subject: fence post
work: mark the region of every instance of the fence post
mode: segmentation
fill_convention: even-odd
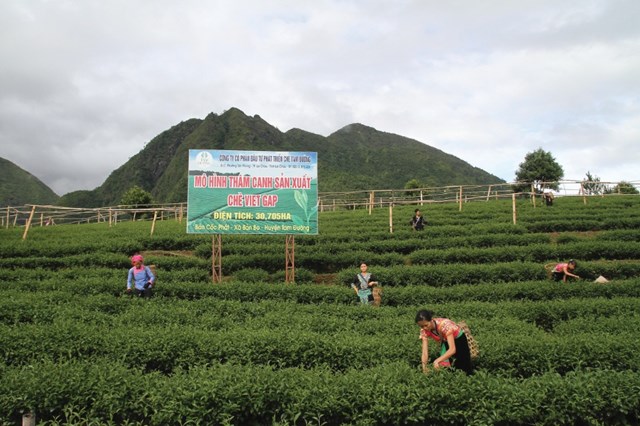
[[[372,211],[374,200],[374,192],[373,190],[370,194],[369,201],[369,215],[373,214],[372,213]]]
[[[389,206],[389,225],[390,233],[393,233],[393,203],[390,203]]]
[[[461,185],[459,188],[459,211],[462,211],[462,206],[463,192],[463,188]]]
[[[536,207],[536,203],[535,190],[534,184],[531,184],[531,198],[533,205],[534,209]]]
[[[516,195],[514,192],[512,195],[512,204],[513,218],[513,222],[514,226],[517,222],[516,217]]]
[[[36,205],[32,206],[32,209],[26,224],[22,239],[25,240],[26,238],[35,212],[36,206],[34,206]]]
[[[152,224],[150,235],[152,236],[154,232],[157,216],[157,209],[154,213]]]

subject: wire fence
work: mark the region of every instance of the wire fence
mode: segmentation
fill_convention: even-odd
[[[537,182],[536,185],[516,182],[499,184],[475,185],[457,185],[404,189],[386,189],[323,193],[319,194],[319,211],[333,211],[343,209],[370,208],[381,207],[392,205],[423,205],[433,203],[456,203],[460,204],[469,202],[511,199],[514,193],[519,197],[531,198],[533,202],[540,200],[546,196],[551,198],[573,196],[583,197],[598,196],[613,196],[632,193],[639,193],[640,181],[625,182],[630,187],[620,186],[618,182],[599,182],[595,183],[582,181],[562,181],[558,182]],[[558,190],[553,190],[548,188],[557,186]]]
[[[432,203],[458,203],[461,210],[463,203],[474,202],[488,202],[493,200],[510,199],[514,196],[530,198],[534,203],[540,201],[545,194],[552,197],[576,196],[585,198],[595,196],[602,197],[633,193],[639,193],[640,181],[624,182],[629,187],[621,187],[620,182],[598,182],[596,187],[591,182],[579,181],[562,181],[558,182],[538,182],[534,185],[518,183],[511,183],[479,185],[457,185],[404,189],[384,189],[318,193],[318,210],[322,212],[349,209],[386,207],[404,205],[413,205],[420,206]],[[21,206],[10,206],[3,208],[4,214],[0,214],[0,227],[6,228],[13,227],[48,226],[64,224],[103,223],[114,226],[123,221],[140,221],[175,220],[181,222],[186,212],[187,202],[177,203],[134,205],[122,205],[94,208],[81,208],[28,204]],[[556,184],[557,190],[540,190]],[[523,185],[529,189],[522,191]],[[618,191],[610,189],[618,187]],[[517,186],[520,190],[515,192]]]
[[[181,222],[186,209],[186,203],[166,204],[123,205],[95,208],[78,208],[49,205],[42,205],[28,204],[18,207],[4,207],[5,213],[0,219],[2,226],[6,228],[13,226],[24,226],[28,223],[32,226],[47,226],[63,224],[75,224],[104,222],[112,226],[123,221],[158,220],[176,219]]]

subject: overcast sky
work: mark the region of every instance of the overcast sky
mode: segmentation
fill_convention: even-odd
[[[236,107],[249,116],[258,115],[284,132],[295,127],[326,136],[348,124],[359,123],[420,141],[456,156],[510,182],[526,154],[539,148],[549,151],[565,170],[565,179],[583,179],[587,171],[605,181],[640,181],[640,0],[396,0],[230,1],[162,0],[2,0],[0,6],[0,155],[38,177],[60,195],[79,189],[94,189],[159,133],[189,118],[201,118]]]

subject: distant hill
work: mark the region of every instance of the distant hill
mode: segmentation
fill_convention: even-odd
[[[180,123],[156,136],[141,151],[112,173],[101,186],[92,191],[78,191],[63,195],[59,204],[67,206],[94,207],[118,204],[124,192],[134,185],[149,191],[157,202],[179,202],[187,200],[188,149],[262,150],[267,151],[318,151],[318,179],[320,192],[343,191],[362,189],[384,189],[403,188],[407,180],[416,179],[428,186],[442,186],[454,184],[491,184],[505,182],[499,178],[471,165],[456,157],[412,139],[381,131],[359,124],[351,124],[326,137],[298,129],[292,129],[284,133],[257,116],[249,117],[237,108],[232,108],[220,115],[211,113],[204,119],[191,119]]]
[[[56,194],[46,185],[36,177],[10,161],[0,157],[0,206],[21,206],[25,204],[54,204],[61,198]]]

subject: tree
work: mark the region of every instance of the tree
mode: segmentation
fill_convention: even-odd
[[[532,152],[526,154],[524,161],[520,163],[519,168],[516,172],[516,177],[517,185],[513,185],[514,192],[519,192],[529,190],[532,184],[536,193],[542,193],[546,188],[558,190],[559,186],[558,182],[564,175],[563,169],[556,161],[549,151],[547,152],[540,148]]]
[[[423,188],[424,186],[419,180],[414,178],[410,180],[405,183],[404,188],[408,190],[411,189]],[[419,191],[406,191],[406,194],[410,196],[415,196],[419,195]]]
[[[151,194],[138,186],[134,184],[134,186],[127,190],[123,195],[120,202],[123,205],[127,205],[144,206],[152,203],[153,201]]]
[[[588,170],[586,174],[586,179],[583,180],[582,185],[583,190],[585,195],[600,195],[606,192],[607,187],[600,182],[600,177],[592,176]]]
[[[628,182],[624,181],[621,181],[615,186],[610,190],[608,190],[604,193],[611,194],[638,194],[640,193],[636,187],[632,184]]]

